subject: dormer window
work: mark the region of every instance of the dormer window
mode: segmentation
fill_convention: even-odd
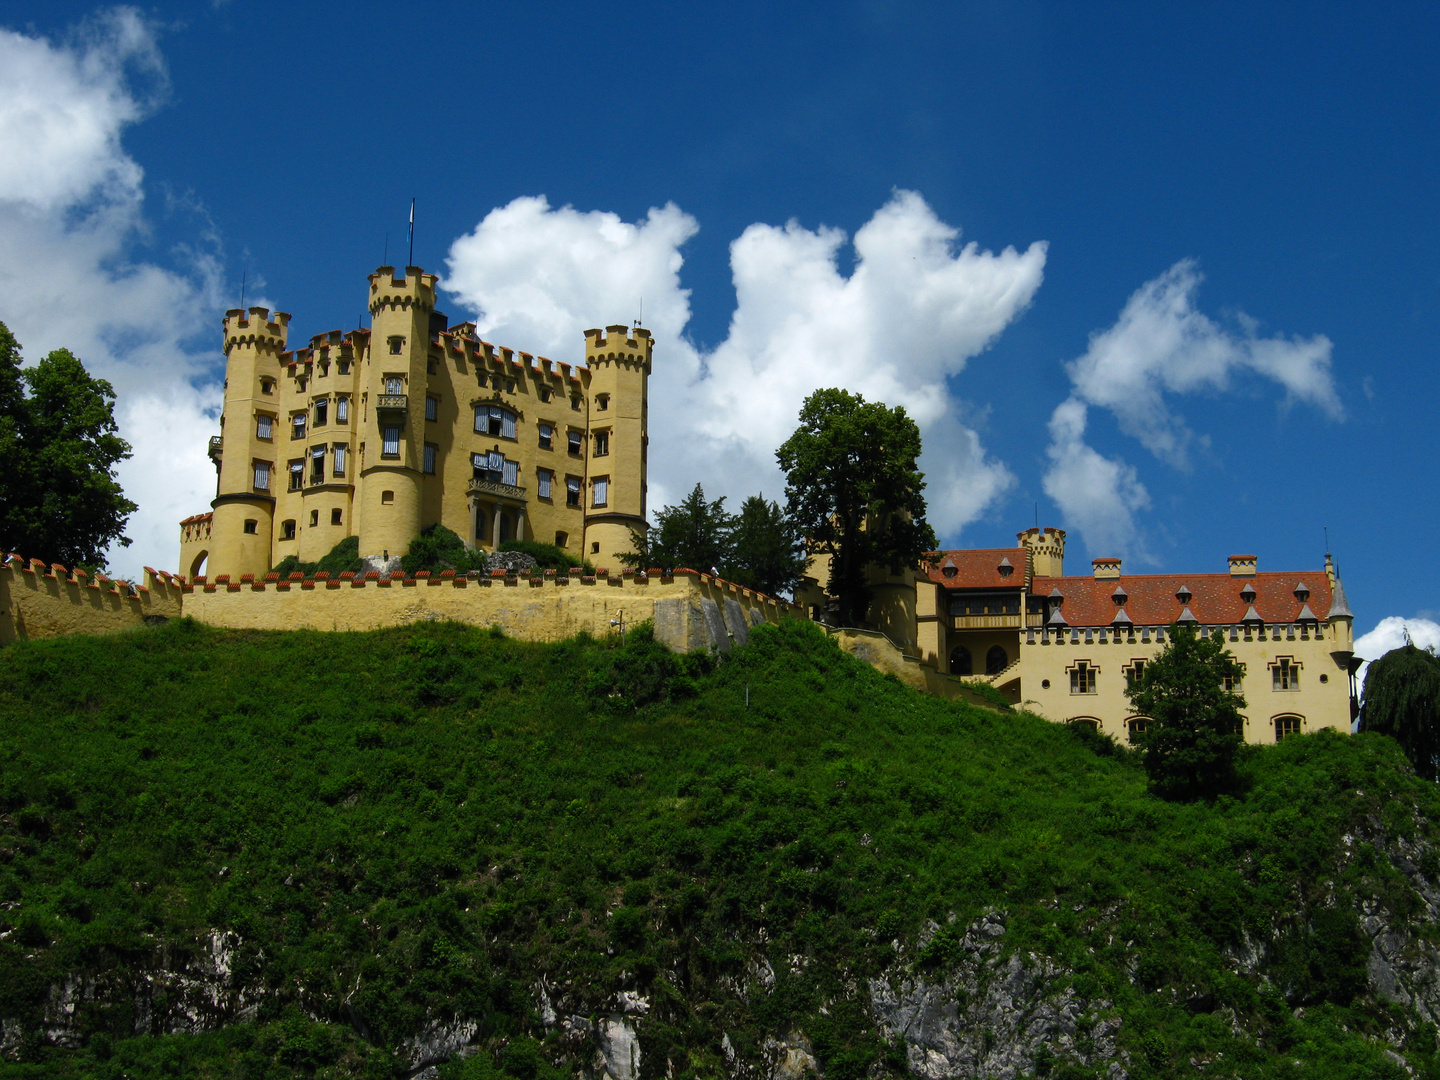
[[[1293,591],[1296,599],[1303,603],[1309,599],[1310,591],[1304,582],[1299,582]]]
[[[1128,595],[1122,587],[1118,586],[1112,594],[1112,600],[1118,607],[1122,607],[1128,601]]]
[[[942,573],[944,577],[949,578],[955,577],[959,569],[953,564],[948,564],[942,568]]]
[[[1256,596],[1253,586],[1247,583],[1240,593],[1241,598],[1248,603],[1252,603]]]
[[[1007,578],[1013,574],[1014,566],[1007,557],[1003,557],[997,568],[999,575],[1003,578]]]
[[[1183,584],[1177,591],[1175,595],[1177,600],[1183,604],[1188,605],[1192,597],[1192,592]]]

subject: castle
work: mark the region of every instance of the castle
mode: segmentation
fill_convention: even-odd
[[[1321,570],[1260,572],[1254,555],[1231,555],[1224,573],[1123,575],[1120,558],[1095,558],[1089,576],[1064,575],[1065,531],[1034,527],[1018,534],[1017,548],[935,551],[917,570],[896,576],[874,572],[871,620],[906,658],[933,691],[940,676],[988,685],[1013,703],[1055,721],[1087,724],[1125,744],[1144,731],[1147,719],[1132,712],[1124,690],[1166,643],[1172,624],[1190,625],[1205,636],[1218,635],[1245,670],[1237,689],[1246,699],[1244,738],[1251,743],[1272,743],[1290,734],[1327,728],[1349,733],[1356,709],[1353,619],[1340,578],[1328,554]],[[818,560],[795,598],[813,612],[824,602],[820,587],[828,567]]]
[[[381,560],[401,556],[424,527],[444,524],[472,546],[492,550],[511,538],[553,543],[583,561],[612,566],[620,553],[632,550],[632,531],[646,529],[647,389],[653,343],[647,330],[617,326],[585,331],[585,364],[574,367],[480,341],[472,322],[452,326],[436,306],[436,276],[416,267],[381,267],[369,276],[370,328],[316,335],[305,348],[288,349],[288,314],[258,307],[228,311],[223,322],[226,374],[221,432],[208,442],[218,481],[212,510],[181,522],[181,572],[189,577],[263,575],[287,556],[316,562],[347,536],[358,536],[360,556]]]

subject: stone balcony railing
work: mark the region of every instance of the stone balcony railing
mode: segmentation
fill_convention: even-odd
[[[375,400],[376,410],[397,411],[406,411],[408,407],[408,394],[378,394]]]
[[[486,479],[471,479],[466,492],[471,495],[487,495],[511,499],[523,502],[526,501],[526,488]]]
[[[223,436],[211,436],[208,441],[208,454],[211,459],[217,461],[221,459],[223,444]]]

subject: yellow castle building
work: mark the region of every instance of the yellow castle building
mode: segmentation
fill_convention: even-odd
[[[368,276],[369,328],[316,335],[305,348],[288,347],[289,314],[256,307],[228,311],[223,322],[226,374],[221,434],[210,439],[209,453],[217,468],[217,492],[210,511],[182,521],[180,573],[260,577],[288,555],[315,562],[348,536],[358,536],[361,557],[398,558],[423,528],[441,523],[474,547],[492,550],[511,538],[551,543],[599,566],[615,566],[618,554],[632,550],[632,531],[646,529],[647,391],[653,342],[647,330],[622,326],[586,330],[584,366],[555,362],[481,341],[472,322],[452,326],[436,306],[436,276],[410,266],[400,275],[386,265]]]

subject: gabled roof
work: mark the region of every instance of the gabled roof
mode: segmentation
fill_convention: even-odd
[[[921,567],[930,581],[949,589],[1019,589],[1026,584],[1023,563],[1024,552],[1017,548],[957,550],[929,553],[939,559],[935,564],[925,563]],[[946,576],[944,570],[952,565],[955,569],[954,576]],[[1022,560],[1021,566],[1017,567],[1011,556]],[[1001,575],[1002,566],[1011,571],[1008,575]]]
[[[1124,575],[1121,583],[1112,578],[1097,580],[1091,575],[1059,578],[1034,577],[1030,591],[1034,595],[1063,598],[1060,608],[1068,626],[1112,626],[1117,608],[1113,595],[1122,582],[1126,598],[1124,608],[1136,626],[1170,625],[1188,609],[1199,623],[1206,625],[1241,624],[1251,606],[1265,624],[1297,622],[1307,605],[1294,595],[1297,581],[1308,588],[1313,610],[1329,610],[1331,618],[1337,614],[1329,581],[1323,569],[1298,573],[1287,571],[1238,577],[1227,574],[1192,574]],[[1255,590],[1253,605],[1240,595],[1247,585]],[[1175,595],[1185,585],[1191,596],[1185,605]],[[1334,599],[1349,614],[1348,606],[1344,605],[1343,589],[1336,589]]]

